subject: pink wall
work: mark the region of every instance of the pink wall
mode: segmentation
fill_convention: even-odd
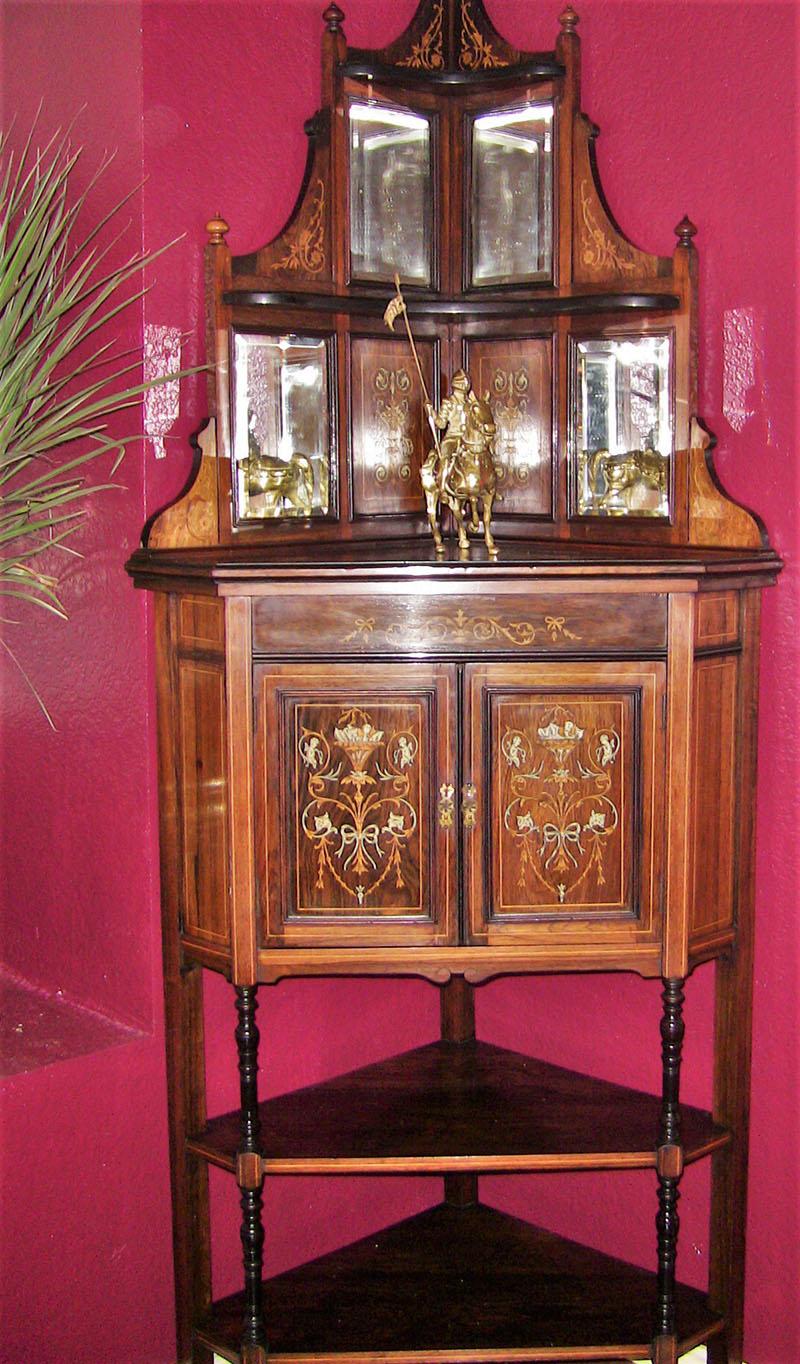
[[[149,628],[144,598],[130,589],[120,570],[145,514],[175,494],[188,472],[185,438],[204,416],[203,382],[185,384],[183,411],[166,461],[135,449],[124,466],[125,490],[99,502],[68,590],[73,624],[37,632],[18,626],[16,649],[57,713],[59,735],[47,732],[14,675],[5,672],[4,796],[14,811],[14,831],[5,844],[6,931],[3,955],[17,970],[143,1027],[142,1041],[24,1077],[10,1087],[6,1172],[15,1247],[26,1241],[33,1274],[8,1266],[12,1325],[0,1348],[2,1362],[168,1364],[170,1353],[165,1138],[158,975],[152,693],[147,671]],[[718,466],[732,491],[759,509],[791,567],[766,606],[759,834],[759,900],[747,1348],[750,1364],[798,1364],[797,1108],[783,1103],[798,1081],[798,936],[793,848],[796,682],[794,403],[793,224],[788,192],[794,183],[793,7],[785,4],[622,3],[588,0],[580,5],[585,46],[584,108],[604,127],[599,152],[607,195],[625,231],[648,250],[670,251],[673,227],[685,211],[698,223],[701,260],[701,412],[721,439]],[[5,5],[5,107],[34,108],[42,92],[55,121],[87,102],[79,133],[92,146],[119,145],[119,184],[147,175],[142,207],[144,240],[150,248],[185,230],[186,238],[158,265],[142,320],[188,331],[184,362],[202,359],[202,225],[219,210],[230,220],[233,250],[251,249],[278,231],[292,206],[304,163],[303,121],[318,103],[319,0],[225,3],[46,4],[25,0]],[[495,981],[479,994],[479,1027],[484,1036],[654,1088],[657,1082],[657,986],[623,977],[608,1001],[607,980]],[[435,1029],[435,992],[423,983],[300,982],[261,993],[267,1090],[275,1092],[429,1038]],[[270,1267],[288,1265],[431,1201],[432,1181],[277,1181],[268,1198]],[[653,1189],[648,1179],[583,1176],[576,1180],[485,1180],[490,1200],[630,1255],[652,1258]],[[760,345],[745,424],[735,432],[722,414],[723,316],[730,309],[751,309]],[[709,1087],[710,969],[689,983],[686,1098],[703,1102]],[[347,33],[357,45],[378,44],[401,29],[414,0],[350,0]],[[506,34],[524,46],[552,47],[559,6],[489,2]],[[683,1202],[682,1275],[701,1282],[707,1257],[702,1170],[692,1172]],[[219,1179],[214,1187],[216,1280],[225,1287],[239,1276],[233,1187]],[[212,1102],[221,1108],[233,1102],[230,1039],[224,1035],[209,1056]],[[214,1032],[231,1028],[229,993],[212,981],[208,1011]]]

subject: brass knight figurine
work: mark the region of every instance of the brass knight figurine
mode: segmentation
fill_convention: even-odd
[[[399,276],[395,275],[396,293],[385,311],[384,320],[392,332],[398,317],[403,316],[425,403],[425,408],[435,442],[421,468],[421,481],[426,500],[426,508],[437,554],[445,552],[438,515],[440,504],[449,507],[456,521],[459,545],[462,556],[470,549],[465,520],[469,506],[469,528],[475,532],[480,532],[478,509],[480,503],[486,547],[490,556],[497,558],[497,548],[491,532],[492,507],[496,496],[497,475],[493,457],[493,448],[496,426],[488,395],[481,400],[473,390],[469,376],[461,369],[453,377],[450,396],[443,401],[437,413],[430,401],[400,286]],[[439,430],[445,433],[440,441]]]
[[[426,499],[427,514],[437,552],[444,551],[438,516],[439,505],[446,505],[453,513],[458,531],[459,548],[463,552],[469,549],[466,521],[469,507],[469,526],[475,533],[480,530],[478,507],[480,503],[486,547],[491,557],[496,557],[497,549],[491,531],[492,508],[496,494],[496,472],[493,457],[493,444],[496,426],[488,398],[480,399],[472,388],[470,378],[462,369],[453,376],[450,396],[443,401],[438,412],[426,401],[426,410],[434,435],[435,445],[430,451],[421,469],[421,480]],[[441,441],[436,438],[439,429],[445,433]]]

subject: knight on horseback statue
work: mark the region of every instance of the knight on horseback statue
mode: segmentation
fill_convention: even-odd
[[[474,391],[469,377],[462,368],[453,376],[450,395],[441,402],[438,412],[432,405],[425,383],[399,282],[396,276],[396,292],[383,317],[392,331],[396,320],[402,314],[421,385],[426,411],[434,442],[421,468],[420,474],[428,518],[437,554],[445,553],[438,510],[443,505],[451,510],[457,527],[459,548],[463,558],[469,551],[468,529],[479,533],[482,519],[484,539],[490,558],[497,558],[497,548],[491,532],[492,507],[496,498],[497,473],[493,457],[496,426],[488,395],[481,399]]]

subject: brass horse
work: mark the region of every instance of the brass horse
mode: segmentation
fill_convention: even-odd
[[[459,548],[463,554],[470,549],[466,522],[474,533],[480,532],[479,505],[483,524],[484,538],[490,557],[497,557],[497,548],[491,532],[492,509],[496,496],[497,475],[493,457],[493,443],[496,432],[495,420],[487,397],[482,399],[471,393],[468,402],[465,430],[452,450],[447,440],[430,451],[421,469],[421,481],[426,501],[426,510],[437,553],[443,553],[444,547],[439,521],[439,506],[444,505],[452,511],[457,527]]]

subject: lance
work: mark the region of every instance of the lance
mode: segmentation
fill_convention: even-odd
[[[428,419],[437,451],[440,451],[440,439],[433,415],[432,405],[425,381],[418,353],[411,329],[406,304],[401,290],[399,273],[395,273],[396,294],[391,300],[384,313],[384,320],[390,331],[394,332],[394,326],[398,317],[402,315],[425,402]]]

